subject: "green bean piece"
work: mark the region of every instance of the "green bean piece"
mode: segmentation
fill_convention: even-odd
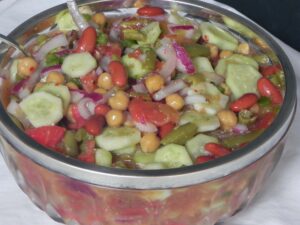
[[[142,52],[146,55],[145,60],[143,64],[143,67],[147,70],[151,71],[155,69],[156,55],[156,54],[152,48],[148,47],[141,47]]]
[[[134,40],[122,40],[121,43],[122,48],[126,48],[129,47],[129,48],[137,44],[138,43]]]
[[[75,133],[75,140],[78,142],[80,142],[88,140],[92,140],[94,137],[88,133],[85,129],[81,128]]]
[[[137,30],[130,29],[126,29],[122,31],[123,35],[123,38],[126,40],[145,41],[146,40],[146,36],[141,32]]]
[[[49,53],[46,57],[45,64],[46,62],[46,66],[51,66],[59,64],[62,64],[63,60],[63,58],[59,57],[55,54],[53,53]]]
[[[190,45],[185,45],[184,47],[190,57],[193,58],[201,56],[206,57],[210,56],[210,51],[208,47],[198,44],[188,44]]]
[[[257,116],[252,112],[248,110],[241,110],[238,115],[238,117],[239,123],[247,125],[254,122],[256,120]]]
[[[189,140],[196,134],[197,134],[198,127],[194,124],[192,123],[188,123],[181,126],[180,126],[174,130],[162,139],[161,142],[164,145],[172,144],[176,144],[183,145]]]
[[[234,136],[228,138],[223,140],[223,144],[225,147],[235,149],[241,147],[241,145],[251,142],[259,136],[263,131],[264,130],[258,130],[256,131],[242,135]]]
[[[258,55],[254,55],[253,58],[254,60],[260,64],[270,64],[271,62],[270,58],[265,54],[256,54]]]
[[[75,133],[71,131],[67,131],[63,139],[63,144],[65,151],[66,154],[72,157],[76,157],[79,153],[78,145],[76,140],[75,137]]]

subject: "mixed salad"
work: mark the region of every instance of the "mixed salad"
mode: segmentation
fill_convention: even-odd
[[[137,9],[136,14],[124,17],[112,18],[100,12],[93,12],[89,7],[70,7],[71,11],[63,11],[56,16],[56,27],[48,32],[40,34],[26,43],[24,47],[29,56],[19,56],[12,61],[8,69],[9,93],[7,97],[7,111],[16,124],[30,137],[40,144],[52,150],[88,163],[94,163],[101,166],[132,169],[158,169],[173,168],[203,163],[229,154],[241,148],[257,138],[273,121],[282,105],[285,85],[284,75],[280,64],[264,53],[259,51],[249,39],[244,39],[216,23],[188,19],[175,10],[167,11],[158,7],[144,6]],[[237,28],[250,36],[252,32],[224,16],[224,22],[228,27]]]

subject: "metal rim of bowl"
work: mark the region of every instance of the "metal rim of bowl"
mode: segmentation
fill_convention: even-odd
[[[43,147],[31,139],[14,124],[7,114],[1,103],[0,106],[0,117],[1,115],[0,128],[1,134],[5,137],[7,141],[19,151],[41,166],[66,176],[89,183],[102,186],[114,188],[145,189],[159,189],[179,187],[183,187],[213,180],[227,175],[237,171],[251,164],[269,152],[272,148],[281,138],[287,130],[292,120],[295,109],[296,101],[296,85],[295,74],[290,62],[282,49],[266,31],[258,25],[251,21],[233,12],[216,5],[200,0],[191,0],[187,2],[180,0],[171,2],[208,9],[229,17],[240,22],[248,27],[261,37],[262,37],[277,55],[283,67],[284,72],[286,76],[286,87],[285,100],[277,117],[270,127],[260,136],[241,150],[234,152],[229,155],[203,164],[172,169],[158,170],[133,170],[109,168],[86,164],[75,159],[69,158]],[[45,11],[29,19],[15,29],[9,36],[14,39],[21,35],[26,30],[35,24],[66,8],[66,4],[61,4]],[[106,1],[81,1],[80,4],[92,4]],[[169,0],[163,0],[166,2],[170,2]]]

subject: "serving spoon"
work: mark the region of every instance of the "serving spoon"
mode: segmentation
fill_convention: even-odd
[[[26,56],[27,56],[27,54],[21,46],[16,42],[9,37],[4,35],[0,34],[0,55],[1,55],[7,52],[10,48],[14,48],[16,50],[20,52]]]

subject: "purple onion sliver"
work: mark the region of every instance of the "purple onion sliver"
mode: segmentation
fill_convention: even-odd
[[[189,73],[187,74],[192,74],[196,71],[191,59],[189,57],[186,51],[183,47],[179,45],[175,42],[173,42],[173,46],[175,50],[177,58],[177,69],[178,69],[182,72]]]

